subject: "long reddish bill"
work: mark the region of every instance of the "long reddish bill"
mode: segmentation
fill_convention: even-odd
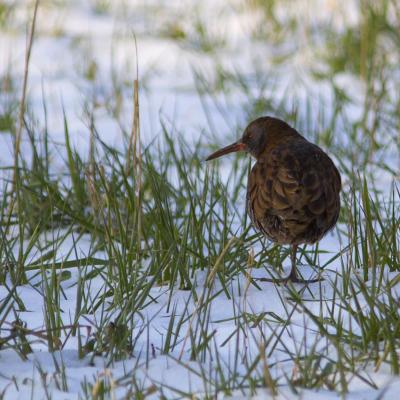
[[[245,144],[240,142],[236,142],[221,149],[211,154],[206,160],[207,161],[214,159],[233,152],[241,151],[245,150]]]

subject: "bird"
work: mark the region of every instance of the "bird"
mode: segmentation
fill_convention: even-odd
[[[280,279],[272,279],[262,278],[261,280],[277,282],[313,283],[324,279],[320,276],[314,279],[304,280],[297,271],[296,258],[298,246],[304,244],[314,244],[334,228],[339,217],[340,207],[341,176],[332,159],[318,146],[309,141],[296,130],[283,120],[268,115],[256,119],[249,124],[238,141],[216,151],[207,157],[206,162],[233,152],[247,152],[256,160],[249,174],[246,199],[246,209],[255,228],[270,240],[280,245],[289,245],[291,250],[291,270],[287,277]]]

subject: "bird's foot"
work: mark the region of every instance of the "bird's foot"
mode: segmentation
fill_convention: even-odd
[[[295,277],[289,276],[287,279],[287,280],[292,282],[293,283],[301,283],[303,284],[316,283],[324,280],[325,279],[321,276],[317,277],[319,278],[309,279],[303,279],[296,276]]]
[[[319,278],[309,279],[304,279],[300,278],[296,275],[290,274],[288,277],[284,278],[261,278],[257,279],[258,281],[265,282],[270,282],[281,285],[280,284],[286,285],[289,283],[288,282],[305,284],[316,283],[324,280],[325,279],[321,276],[317,277]]]
[[[277,284],[282,284],[286,285],[289,279],[289,277],[285,278],[258,278],[257,281],[265,282],[269,282]]]

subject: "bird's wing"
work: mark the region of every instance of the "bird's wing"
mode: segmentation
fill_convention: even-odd
[[[306,239],[311,242],[316,240],[328,230],[333,227],[336,222],[339,210],[338,195],[341,186],[339,173],[330,158],[318,147],[306,141],[300,141],[289,145],[282,145],[260,158],[254,166],[249,177],[248,190],[248,209],[253,221],[259,229],[272,238],[271,232],[275,229],[275,233],[282,236],[281,240],[275,239],[282,242],[289,242],[304,234],[307,227],[310,231],[310,238]]]

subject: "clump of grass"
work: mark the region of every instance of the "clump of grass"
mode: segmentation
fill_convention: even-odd
[[[267,39],[269,43],[278,44],[282,44],[293,31],[295,31],[300,24],[296,17],[288,14],[287,12],[283,21],[278,11],[278,7],[284,4],[287,8],[290,4],[284,1],[268,0],[250,0],[245,3],[251,10],[261,11],[263,18],[261,18],[253,25],[253,37],[257,40],[263,40]],[[274,57],[274,61],[278,62],[288,58],[288,54],[283,55],[282,52],[279,56]]]
[[[353,27],[346,28],[345,31],[339,34],[332,32],[328,38],[327,45],[328,63],[335,73],[346,71],[358,75],[369,82],[375,74],[377,69],[382,65],[388,68],[390,64],[388,48],[396,46],[399,39],[398,23],[389,16],[397,6],[391,1],[382,0],[378,6],[375,2],[368,0],[363,0],[360,9],[361,12],[359,24]]]
[[[8,26],[7,25],[8,20],[12,19],[11,16],[15,8],[15,5],[6,1],[1,1],[0,4],[0,27],[4,28]]]
[[[94,13],[99,14],[106,14],[110,11],[111,5],[111,4],[110,0],[91,0],[91,7]]]

